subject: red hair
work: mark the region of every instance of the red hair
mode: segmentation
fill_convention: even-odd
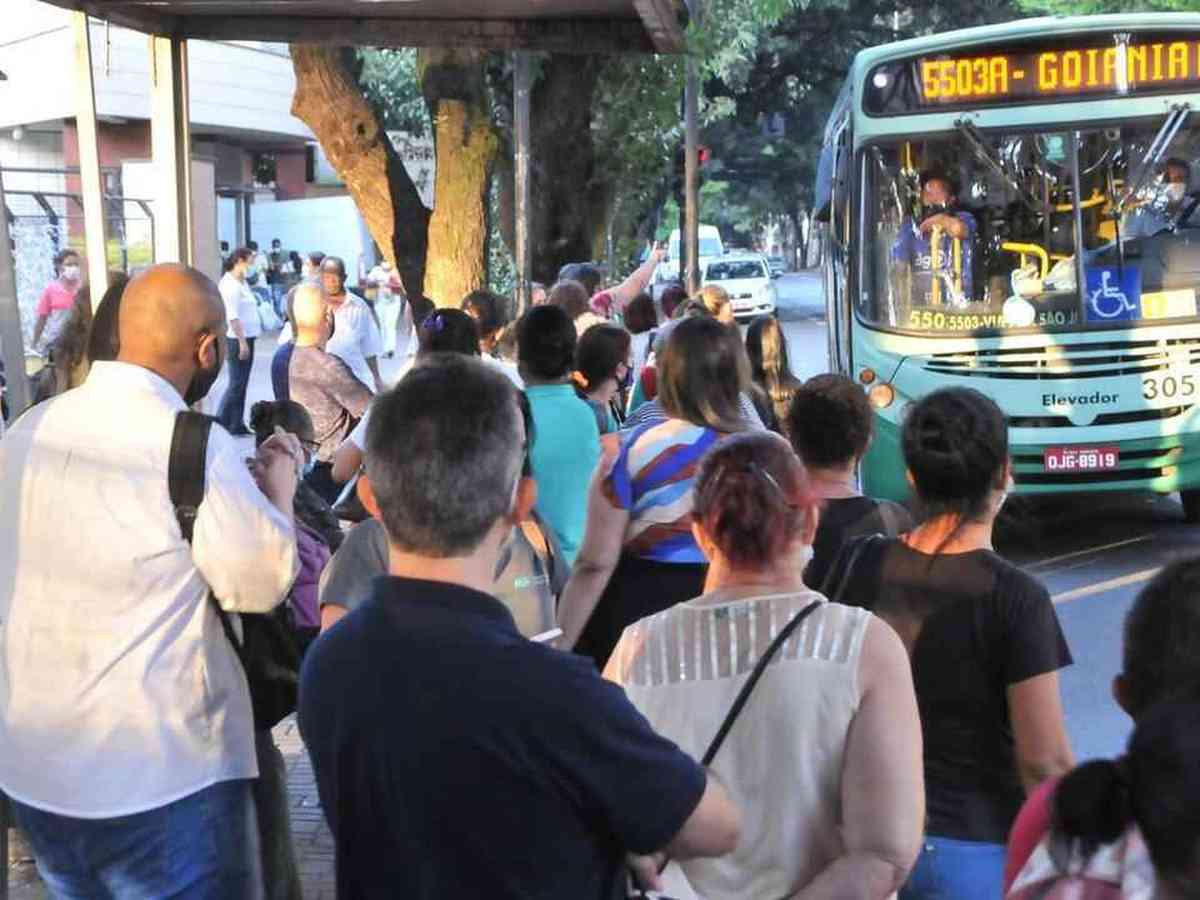
[[[694,518],[729,561],[738,568],[755,568],[769,565],[788,551],[802,531],[815,502],[803,465],[785,440],[770,432],[756,431],[736,434],[723,440],[708,453],[702,463],[695,487]]]

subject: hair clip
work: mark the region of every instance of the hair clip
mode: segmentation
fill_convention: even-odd
[[[760,477],[767,483],[786,507],[794,510],[799,508],[794,503],[790,501],[777,480],[772,474],[756,462],[750,460],[744,468],[737,469],[732,471],[748,474]],[[721,466],[709,485],[709,491],[714,490],[724,477],[728,471],[725,466]]]
[[[443,331],[445,326],[445,318],[439,313],[434,313],[426,317],[422,324],[422,328],[428,331],[439,333]]]

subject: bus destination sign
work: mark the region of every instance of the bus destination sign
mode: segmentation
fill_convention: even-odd
[[[993,48],[971,54],[945,53],[881,66],[873,71],[865,98],[866,112],[880,114],[1019,103],[1180,91],[1200,90],[1200,35],[1149,36],[1133,34],[1120,43],[1109,36],[1105,45],[1011,47]]]

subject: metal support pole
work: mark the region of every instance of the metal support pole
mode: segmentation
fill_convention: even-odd
[[[532,257],[529,239],[530,159],[530,99],[532,84],[532,67],[529,53],[519,51],[515,53],[514,68],[514,124],[515,158],[515,258],[517,273],[517,316],[522,315],[529,306],[532,275]]]
[[[88,13],[75,11],[73,17],[76,51],[76,123],[83,199],[87,270],[93,308],[98,305],[107,287],[108,270],[107,255],[107,236],[103,190],[101,178],[93,67]]]
[[[1081,132],[1077,131],[1071,134],[1071,150],[1070,155],[1072,186],[1074,197],[1074,205],[1073,217],[1075,237],[1075,255],[1077,286],[1077,296],[1080,307],[1080,322],[1087,322],[1086,299],[1087,295],[1086,264],[1083,253],[1084,249],[1082,209],[1081,179],[1079,157],[1079,147],[1081,140]]]
[[[700,84],[695,61],[688,56],[685,96],[685,224],[682,238],[683,262],[686,267],[684,274],[684,283],[689,295],[694,295],[699,291],[700,283],[699,260],[699,184],[698,161],[698,113]]]
[[[151,35],[152,93],[151,142],[156,184],[155,195],[159,214],[155,237],[155,261],[192,263],[193,250],[192,237],[193,230],[191,196],[191,146],[189,116],[187,45],[183,39]]]
[[[25,366],[25,351],[16,284],[15,265],[7,215],[0,215],[0,348],[3,352],[5,375],[7,382],[7,398],[10,411],[14,417],[29,406],[32,398]],[[0,210],[5,208],[2,172],[0,174]]]

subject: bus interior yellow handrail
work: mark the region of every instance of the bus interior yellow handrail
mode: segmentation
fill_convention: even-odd
[[[1106,202],[1107,196],[1098,191],[1093,191],[1092,196],[1080,204],[1080,209],[1088,209]],[[1054,207],[1056,212],[1070,212],[1074,210],[1074,204],[1059,204]]]
[[[1049,271],[1049,256],[1044,248],[1039,245],[1030,243],[1006,242],[1001,244],[1001,249],[1019,254],[1021,267],[1025,265],[1028,255],[1036,256],[1040,262],[1040,276],[1044,281]]]

